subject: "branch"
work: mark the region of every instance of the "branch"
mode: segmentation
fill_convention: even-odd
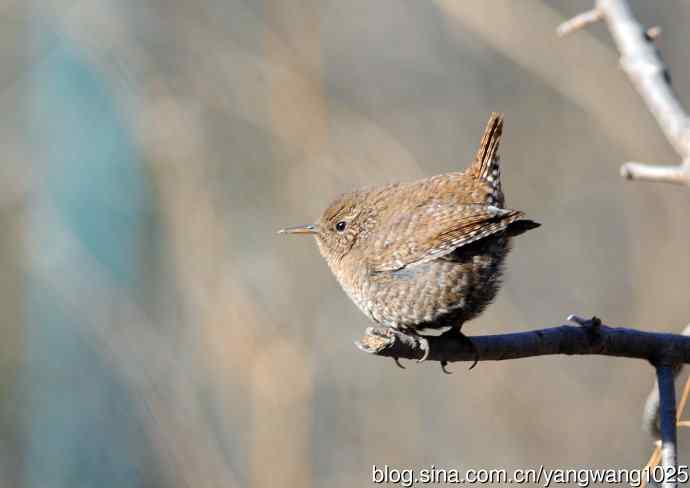
[[[659,422],[660,418],[659,411],[660,403],[658,384],[656,381],[648,396],[644,408],[642,418],[642,428],[649,433],[655,441],[661,438],[661,434]],[[682,371],[682,364],[676,364],[673,371],[674,373],[674,378],[677,378]],[[690,336],[690,324],[680,333],[685,336]]]
[[[557,34],[562,37],[596,22],[602,19],[602,14],[600,10],[595,8],[577,15],[571,19],[560,24],[557,29]]]
[[[569,325],[524,332],[471,337],[472,344],[455,336],[426,336],[429,348],[426,360],[442,362],[475,361],[475,354],[472,343],[476,349],[479,361],[497,361],[556,354],[599,355],[644,359],[656,364],[674,364],[690,362],[690,337],[677,334],[645,332],[633,329],[605,326],[596,318],[586,320],[572,315],[569,320],[578,324],[578,326]],[[388,327],[370,327],[356,344],[362,351],[379,356],[418,360],[424,357],[426,350],[426,341],[415,335]]]
[[[642,418],[642,428],[650,434],[654,440],[659,440],[661,437],[660,422],[660,400],[658,382],[655,382],[654,386],[648,396],[644,406]],[[673,373],[674,379],[677,378],[682,370],[682,364],[676,364],[673,369]]]
[[[661,443],[661,460],[664,477],[671,477],[670,481],[665,479],[662,484],[662,488],[676,488],[677,461],[676,428],[676,410],[674,376],[673,365],[668,364],[664,365],[659,364],[656,368],[658,388],[660,397]]]
[[[655,468],[661,460],[662,446],[661,440],[660,417],[660,398],[658,385],[658,381],[656,381],[645,403],[642,419],[642,426],[652,437],[655,441],[656,446],[645,468],[650,471]],[[690,379],[688,379],[683,390],[681,397],[676,409],[676,427],[690,426],[687,422],[680,419],[690,395]],[[673,368],[673,373],[674,379],[678,377],[682,370],[683,364],[676,364]],[[659,486],[650,479],[648,483],[642,482],[640,488],[647,486]],[[681,333],[686,336],[690,335],[690,323]]]
[[[669,166],[660,166],[634,162],[627,162],[621,166],[620,173],[624,178],[631,180],[650,181],[679,184],[684,185],[690,185],[690,159],[681,164]]]
[[[668,71],[664,65],[653,42],[658,30],[646,31],[634,16],[625,0],[597,0],[595,8],[561,24],[556,31],[562,36],[601,19],[605,20],[616,45],[621,55],[620,62],[623,69],[655,118],[662,131],[682,160],[681,164],[674,166],[657,166],[628,162],[621,167],[622,176],[631,179],[673,183],[690,186],[690,142],[689,119],[687,114],[671,89]]]

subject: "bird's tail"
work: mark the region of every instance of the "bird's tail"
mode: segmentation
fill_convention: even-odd
[[[542,225],[539,223],[531,220],[525,219],[521,219],[510,223],[507,228],[506,232],[508,236],[513,237],[518,236],[530,230],[540,227]]]
[[[502,133],[503,123],[503,115],[493,111],[482,136],[479,148],[476,154],[472,167],[473,173],[475,177],[490,184],[497,184],[500,180],[500,158],[498,154],[498,150]]]

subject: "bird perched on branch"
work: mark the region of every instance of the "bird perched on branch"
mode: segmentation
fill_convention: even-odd
[[[541,225],[526,218],[522,211],[504,208],[498,149],[503,129],[503,115],[492,112],[474,160],[465,171],[448,173],[410,182],[363,189],[342,195],[330,204],[316,224],[285,228],[280,233],[315,235],[321,253],[344,290],[360,309],[375,322],[416,334],[426,329],[449,329],[444,334],[454,334],[466,339],[460,330],[463,324],[479,315],[495,297],[499,288],[504,260],[511,247],[511,238]],[[427,341],[425,358],[429,354]]]

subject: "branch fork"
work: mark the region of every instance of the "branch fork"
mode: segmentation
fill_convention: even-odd
[[[570,315],[567,321],[576,324],[524,332],[470,337],[471,343],[458,335],[420,336],[389,327],[369,327],[362,338],[355,343],[359,349],[369,354],[400,359],[438,361],[444,368],[446,363],[462,361],[495,361],[556,354],[603,355],[643,359],[648,361],[656,368],[658,389],[654,405],[648,401],[648,411],[659,414],[660,428],[654,432],[661,440],[660,457],[665,473],[674,473],[673,467],[677,466],[676,427],[676,409],[674,379],[682,364],[690,362],[690,335],[644,332],[636,329],[618,328],[605,325],[597,318],[586,319],[576,315]],[[671,488],[678,485],[670,480],[661,484],[665,488]]]
[[[567,35],[600,20],[605,20],[621,56],[620,61],[621,66],[655,118],[662,131],[681,159],[681,164],[670,166],[661,166],[632,162],[625,163],[621,168],[621,175],[628,179],[671,183],[690,186],[690,119],[671,88],[668,69],[662,61],[654,42],[660,33],[660,28],[656,26],[645,30],[634,16],[625,0],[597,0],[593,9],[578,15],[560,25],[557,29],[558,36]]]

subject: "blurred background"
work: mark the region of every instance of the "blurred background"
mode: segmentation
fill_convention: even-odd
[[[436,364],[413,364],[400,371],[391,361],[364,355],[352,345],[369,323],[340,289],[311,240],[276,236],[279,227],[313,222],[333,196],[360,186],[413,179],[467,167],[491,110],[507,114],[502,150],[504,186],[509,204],[544,224],[518,240],[509,258],[505,284],[494,305],[465,328],[470,336],[559,325],[571,313],[602,316],[607,323],[660,331],[679,331],[689,322],[688,188],[625,181],[617,175],[622,162],[676,163],[677,158],[621,70],[607,28],[600,24],[558,41],[554,32],[559,22],[591,6],[592,1],[442,1],[56,0],[0,1],[0,145],[4,159],[0,169],[0,487],[168,487],[369,486],[373,464],[400,467],[637,467],[645,464],[653,444],[639,426],[643,403],[653,383],[653,369],[641,361],[592,357],[548,357],[479,365],[471,373],[457,363],[452,376],[443,375]],[[631,5],[643,24],[664,29],[659,44],[682,103],[690,104],[690,62],[687,51],[690,2],[636,2]],[[681,431],[681,464],[688,464],[690,439]]]

